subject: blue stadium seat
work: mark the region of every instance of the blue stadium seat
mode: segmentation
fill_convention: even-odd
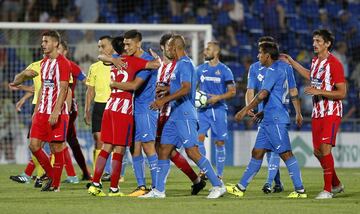
[[[171,18],[171,22],[175,24],[180,24],[184,22],[183,17],[181,16],[172,16]]]
[[[134,13],[128,13],[126,14],[125,14],[122,20],[123,23],[140,23],[141,21],[141,17],[140,19],[139,15],[137,15]]]
[[[231,22],[230,18],[227,12],[223,11],[219,13],[217,17],[217,21],[216,21],[218,26],[221,27],[225,27],[225,26],[230,24]]]
[[[253,13],[254,15],[259,17],[263,17],[264,4],[264,0],[255,0],[253,4]]]
[[[211,17],[207,15],[208,16],[197,16],[196,19],[196,23],[199,24],[210,24],[212,22]]]
[[[245,26],[248,31],[252,34],[263,34],[263,29],[262,24],[259,18],[257,17],[249,17],[245,18]]]
[[[232,72],[234,76],[235,81],[241,81],[244,75],[245,71],[245,67],[241,64],[237,62],[228,62],[227,65],[232,71]]]
[[[294,18],[298,17],[298,14],[296,12],[296,8],[294,2],[290,1],[286,1],[282,0],[284,1],[279,1],[279,2],[283,7],[285,11],[286,17],[289,18]]]
[[[325,5],[325,10],[326,8],[329,17],[332,18],[336,17],[338,13],[342,8],[342,5],[334,2],[330,2]]]
[[[290,30],[299,34],[308,34],[310,33],[309,28],[307,24],[306,20],[299,18],[289,18],[288,21],[288,26]]]
[[[318,18],[319,10],[318,4],[313,0],[307,0],[309,1],[304,1],[300,6],[301,16],[308,18]]]
[[[151,15],[148,17],[148,22],[152,24],[155,24],[160,23],[161,19],[160,15],[156,13]]]

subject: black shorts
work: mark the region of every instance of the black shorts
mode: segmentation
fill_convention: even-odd
[[[93,105],[92,118],[92,133],[99,132],[101,131],[101,126],[103,114],[106,104],[107,103],[101,103],[95,102],[94,107]]]
[[[30,133],[32,121],[31,119],[28,129],[27,139],[31,138],[30,137]],[[35,108],[36,104],[32,104],[31,109],[31,116],[32,118]]]

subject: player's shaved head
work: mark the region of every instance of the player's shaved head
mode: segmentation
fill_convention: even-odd
[[[185,50],[186,46],[185,40],[183,36],[176,34],[175,36],[174,34],[171,38],[172,42],[174,45],[176,49],[181,50]]]
[[[221,56],[220,55],[221,50],[220,45],[218,41],[211,41],[207,43],[209,44],[207,45],[211,45],[213,47],[214,51],[217,55],[217,56]]]
[[[110,43],[112,41],[112,37],[108,35],[103,35],[105,36],[102,36],[98,39],[100,40],[104,40],[105,39],[109,41]]]
[[[124,33],[124,39],[133,39],[138,41],[142,41],[142,35],[138,30],[132,29],[134,30],[130,30]]]

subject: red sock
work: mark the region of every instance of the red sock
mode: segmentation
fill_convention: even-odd
[[[335,168],[333,170],[332,185],[334,187],[335,187],[339,186],[341,182],[340,181],[336,173]],[[330,154],[331,156],[332,162],[334,162],[332,153]]]
[[[54,157],[55,155],[54,170],[54,177],[53,181],[52,186],[56,188],[60,186],[60,182],[63,168],[64,164],[64,150],[60,151],[62,152],[55,152]]]
[[[24,172],[27,176],[32,176],[32,174],[35,168],[35,164],[34,164],[33,160],[30,160],[27,165]]]
[[[76,176],[75,170],[73,165],[69,150],[68,151],[68,147],[64,147],[66,148],[63,151],[64,155],[65,169],[68,176]]]
[[[334,161],[331,153],[321,158],[320,162],[323,169],[324,183],[324,190],[330,192],[331,192],[333,175],[334,169]]]
[[[123,155],[119,153],[113,153],[112,158],[112,166],[111,181],[110,187],[114,188],[118,188],[118,185],[121,172],[122,163]]]
[[[183,172],[188,176],[191,181],[192,181],[196,180],[198,176],[197,175],[187,161],[180,153],[176,151],[176,155],[170,159],[172,160],[171,161]]]
[[[34,152],[33,153],[33,154],[37,159],[40,164],[45,171],[47,175],[51,178],[53,178],[53,167],[51,166],[49,158],[44,151],[43,151],[41,147],[40,149]]]
[[[109,153],[103,150],[101,150],[97,159],[96,162],[94,173],[93,182],[98,183],[100,182],[100,179],[102,175],[107,159],[109,155]]]

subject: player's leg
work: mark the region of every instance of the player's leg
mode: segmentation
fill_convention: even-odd
[[[122,164],[122,168],[120,177],[119,182],[125,182],[125,174],[127,165],[130,161],[130,164],[132,164],[131,157],[130,148],[128,147],[126,147],[126,149],[123,159]]]
[[[71,157],[70,152],[67,145],[65,145],[65,147],[63,151],[64,157],[64,165],[67,176],[67,178],[62,182],[65,183],[79,183],[79,181],[76,175],[75,169],[72,163],[72,161]]]
[[[277,153],[271,152],[267,152],[267,156],[271,156],[270,157],[268,161],[268,174],[266,182],[262,190],[266,194],[271,192],[271,187],[274,180],[275,182],[275,186],[274,184],[273,192],[279,193],[277,192],[282,192],[283,190],[282,184],[280,180],[280,172],[279,168],[280,162],[280,157]]]
[[[199,125],[198,130],[198,141],[197,145],[200,153],[205,157],[206,157],[206,151],[204,143],[206,136],[207,138],[207,133],[210,127],[210,122],[208,117],[208,113],[206,113],[210,110],[204,110],[202,111],[198,111],[198,116],[199,120],[198,125]]]
[[[64,154],[65,142],[54,141],[50,143],[50,147],[53,154],[54,154],[55,160],[53,167],[54,171],[53,181],[51,185],[51,188],[45,189],[42,190],[47,191],[59,191],[60,185],[60,181],[64,164],[65,163],[64,158]]]
[[[215,141],[215,155],[216,163],[217,175],[221,178],[223,177],[223,173],[225,165],[226,156],[225,143],[228,137],[227,115],[227,111],[224,109],[219,108],[219,109],[212,109],[213,119],[211,122],[212,137]]]
[[[124,155],[126,151],[126,147],[124,146],[115,146],[113,151],[112,162],[112,170],[110,184],[109,192],[108,196],[124,196],[124,195],[120,190],[119,185],[118,187],[121,171],[122,167],[122,163]]]
[[[147,187],[146,189],[145,170],[145,160],[142,153],[142,143],[140,142],[135,142],[133,147],[132,158],[134,174],[137,182],[137,187],[127,196],[133,196],[135,197],[146,194],[148,191]]]
[[[148,141],[150,142],[142,143],[143,149],[145,153],[147,156],[152,182],[152,187],[155,187],[156,183],[157,168],[158,162],[158,156],[156,152],[155,146],[155,142],[153,141]]]

